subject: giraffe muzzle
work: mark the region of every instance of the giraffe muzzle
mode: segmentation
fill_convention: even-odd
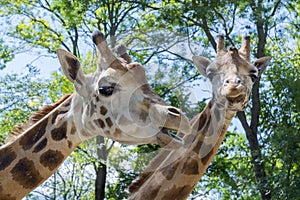
[[[166,107],[164,105],[162,110],[166,111],[165,112],[165,118],[163,119],[156,119],[160,125],[160,131],[157,135],[157,142],[160,146],[165,147],[171,148],[172,149],[177,148],[183,145],[183,139],[175,133],[180,132],[184,134],[190,134],[191,132],[191,127],[188,119],[179,109],[170,106]]]
[[[164,127],[160,129],[162,130],[161,131],[157,136],[157,142],[161,147],[169,149],[175,149],[181,147],[184,143],[183,139],[180,137],[176,135],[176,130],[172,129],[170,129]]]

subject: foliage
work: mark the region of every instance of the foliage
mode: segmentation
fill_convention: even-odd
[[[3,40],[1,38],[0,40],[0,50],[1,48],[0,55],[0,70],[4,69],[6,65],[7,62],[11,61],[14,57],[13,51],[11,50],[9,46],[5,45]]]
[[[1,137],[0,144],[4,142],[4,138],[8,137],[8,134],[12,132],[12,128],[17,125],[21,125],[23,123],[28,119],[32,112],[36,110],[43,104],[50,102],[46,94],[48,90],[48,84],[35,77],[39,73],[34,66],[28,65],[29,73],[20,75],[14,74],[5,76],[0,78],[0,117],[0,129]]]
[[[270,84],[264,92],[262,116],[262,127],[263,133],[262,137],[266,147],[266,159],[268,164],[268,168],[270,180],[269,181],[273,188],[272,193],[280,199],[297,199],[300,194],[297,188],[300,188],[300,180],[299,173],[300,161],[297,156],[300,152],[300,134],[300,108],[299,104],[300,100],[300,94],[298,88],[300,81],[300,70],[299,66],[300,52],[299,45],[295,49],[291,49],[288,47],[280,48],[277,46],[270,46],[270,51],[274,52],[278,56],[274,62],[272,67],[266,75],[266,79]],[[285,40],[278,40],[274,39],[273,43],[281,44],[285,42]]]
[[[85,50],[93,46],[89,34],[95,27],[105,32],[112,48],[120,41],[128,46],[133,60],[141,63],[145,66],[152,88],[169,103],[183,110],[191,118],[203,109],[204,101],[191,102],[189,94],[195,92],[192,88],[199,85],[200,76],[190,63],[192,54],[201,54],[213,58],[216,44],[214,37],[220,32],[224,34],[228,46],[241,40],[240,33],[249,33],[253,39],[252,58],[266,54],[273,56],[272,64],[261,81],[263,88],[258,94],[261,104],[260,124],[257,133],[257,142],[266,174],[264,183],[271,191],[273,198],[284,199],[296,199],[300,196],[299,191],[300,184],[299,169],[300,120],[299,68],[300,64],[299,29],[299,4],[295,1],[238,1],[234,0],[222,1],[209,0],[201,1],[100,1],[96,0],[74,1],[41,0],[31,1],[20,0],[14,1],[2,0],[0,4],[1,25],[7,29],[0,32],[4,35],[0,40],[0,69],[4,68],[7,62],[13,59],[15,54],[22,51],[45,49],[52,53],[61,46],[78,56],[87,74],[95,69],[95,51]],[[108,176],[106,194],[106,199],[126,199],[127,195],[125,189],[156,153],[158,146],[144,145],[137,147],[130,147],[115,144],[108,156],[108,161],[100,160],[97,151],[100,147],[96,140],[90,140],[79,147],[52,178],[28,197],[28,199],[43,197],[47,199],[88,199],[95,198],[92,181],[96,178],[95,169],[105,163],[108,167]],[[228,133],[218,153],[206,174],[193,192],[191,199],[197,199],[197,196],[206,197],[215,197],[219,199],[261,199],[260,189],[265,187],[257,178],[253,164],[251,145],[244,134]],[[0,78],[0,143],[2,143],[15,124],[21,124],[36,110],[43,104],[54,102],[64,94],[73,92],[73,87],[60,71],[53,73],[51,80],[42,80],[34,78],[38,73],[34,67],[29,66],[29,73],[22,75],[10,75]],[[253,108],[256,104],[252,101],[247,113],[247,123],[251,121]],[[106,150],[110,149],[111,141],[105,140]],[[196,45],[206,49],[195,50]]]

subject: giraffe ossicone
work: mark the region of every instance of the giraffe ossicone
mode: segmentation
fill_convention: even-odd
[[[167,104],[156,94],[151,90],[146,78],[144,68],[138,63],[132,63],[129,55],[124,51],[124,47],[117,49],[120,59],[114,55],[108,46],[104,35],[96,30],[93,35],[93,40],[98,50],[97,70],[90,74],[84,74],[79,61],[73,54],[61,49],[56,51],[64,73],[69,80],[74,84],[75,92],[51,106],[43,108],[34,115],[29,124],[18,129],[20,133],[15,139],[0,147],[0,199],[13,200],[22,198],[52,175],[71,152],[83,141],[96,136],[101,135],[126,144],[141,144],[156,143],[163,146],[167,145],[175,148],[182,145],[181,138],[168,133],[168,130],[175,130],[189,134],[191,130],[189,121],[180,110]]]
[[[240,50],[233,46],[226,50],[224,42],[224,36],[219,35],[217,45],[217,56],[213,62],[201,56],[193,56],[194,63],[199,70],[201,74],[209,79],[212,85],[212,98],[202,112],[191,120],[192,133],[183,137],[184,141],[184,145],[175,150],[162,149],[135,181],[133,181],[129,187],[130,195],[129,200],[159,200],[170,199],[183,200],[187,198],[205,171],[212,160],[222,142],[228,127],[232,119],[237,112],[245,109],[249,101],[251,89],[254,83],[260,76],[270,61],[271,57],[264,57],[255,61],[254,64],[250,63],[250,36],[243,37],[242,46]]]

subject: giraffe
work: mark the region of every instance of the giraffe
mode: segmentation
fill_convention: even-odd
[[[140,144],[157,143],[163,146],[174,140],[178,145],[182,145],[179,137],[168,132],[168,130],[180,130],[188,134],[190,133],[190,122],[180,110],[167,104],[156,94],[151,90],[146,78],[144,68],[138,63],[132,63],[127,54],[123,52],[124,46],[119,47],[120,58],[115,57],[109,48],[103,33],[95,31],[92,37],[98,51],[97,70],[93,73],[87,75],[83,73],[79,60],[72,54],[60,48],[56,51],[65,76],[74,84],[75,92],[66,96],[54,105],[46,107],[34,114],[27,125],[18,128],[20,135],[0,148],[0,200],[14,200],[22,198],[52,175],[66,158],[81,142],[99,135],[127,144]]]
[[[163,148],[159,153],[150,163],[137,179],[133,181],[129,187],[130,196],[129,200],[166,200],[164,199],[181,200],[186,199],[193,189],[205,171],[212,160],[222,142],[228,127],[232,119],[237,112],[245,109],[248,103],[251,89],[255,79],[259,78],[271,59],[270,57],[264,57],[257,60],[252,65],[250,62],[250,36],[244,36],[240,50],[233,46],[226,50],[224,42],[224,36],[219,35],[217,45],[217,55],[213,63],[203,57],[197,56],[193,56],[193,60],[201,74],[208,78],[212,84],[212,97],[202,112],[191,120],[192,134],[183,136],[184,145],[174,150]]]

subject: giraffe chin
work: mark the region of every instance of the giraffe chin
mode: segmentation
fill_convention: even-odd
[[[246,94],[241,94],[235,97],[226,97],[229,103],[228,105],[228,109],[234,111],[241,111],[245,110],[246,106],[247,107],[249,100],[249,96],[248,98]]]
[[[183,139],[177,136],[176,134],[172,133],[173,132],[178,130],[170,129],[163,127],[159,133],[157,135],[157,141],[158,145],[159,145],[164,148],[169,149],[175,149],[180,147],[184,144]]]

